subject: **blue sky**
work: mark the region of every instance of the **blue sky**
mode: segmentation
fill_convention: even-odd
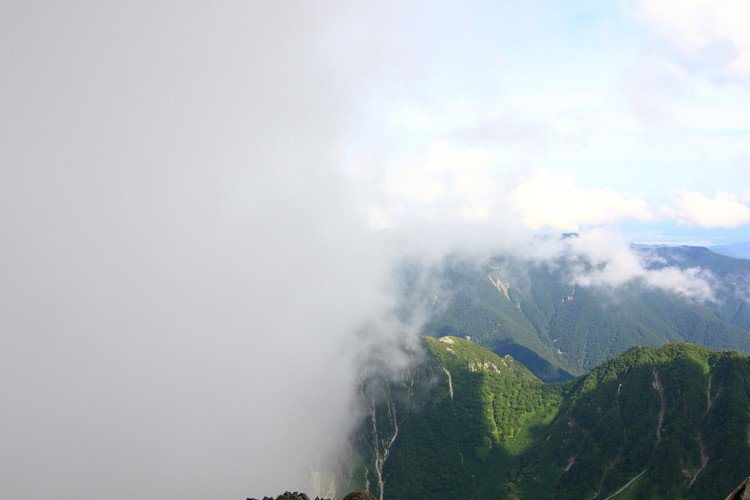
[[[576,212],[562,222],[546,224],[534,214],[534,230],[574,230],[605,226],[623,231],[631,240],[713,242],[750,241],[750,38],[741,27],[744,18],[750,24],[750,10],[741,2],[636,1],[620,2],[480,2],[436,10],[408,23],[391,14],[384,58],[386,63],[368,101],[370,125],[356,139],[348,154],[347,171],[368,181],[373,226],[400,226],[404,220],[456,219],[495,224],[512,216],[523,221],[535,207],[553,198],[561,211],[574,204]],[[520,210],[512,201],[518,186],[535,179],[563,179],[572,192],[535,190],[540,197]],[[605,212],[605,217],[586,217],[592,212]]]

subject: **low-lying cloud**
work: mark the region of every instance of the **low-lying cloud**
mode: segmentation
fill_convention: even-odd
[[[701,301],[715,300],[715,296],[711,284],[711,274],[699,268],[682,269],[672,266],[652,267],[649,255],[636,252],[620,235],[607,230],[593,230],[582,234],[575,238],[564,239],[563,243],[567,248],[563,251],[573,267],[574,272],[572,279],[574,283],[584,286],[601,286],[615,288],[633,282],[638,282],[643,285],[679,294],[689,298]]]
[[[352,212],[338,172],[338,147],[353,108],[350,76],[319,42],[344,11],[321,5],[241,3],[200,5],[149,2],[124,6],[47,4],[43,10],[26,3],[7,7],[0,21],[4,76],[0,82],[0,254],[0,398],[0,498],[242,498],[310,487],[313,476],[321,489],[329,483],[319,472],[345,438],[356,381],[356,352],[346,344],[370,317],[385,317],[392,306],[387,291],[390,266],[374,235]]]

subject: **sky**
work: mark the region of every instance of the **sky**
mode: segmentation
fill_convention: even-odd
[[[455,248],[481,253],[500,243],[528,254],[528,235],[580,231],[582,237],[564,248],[532,248],[539,259],[567,252],[598,263],[597,274],[577,276],[579,285],[617,286],[632,279],[706,301],[712,296],[699,270],[651,272],[628,250],[628,241],[711,242],[750,241],[750,125],[750,49],[748,8],[742,1],[504,2],[280,2],[214,1],[39,1],[0,3],[0,317],[0,498],[246,498],[295,489],[328,493],[327,463],[340,458],[356,418],[357,377],[376,352],[394,369],[405,363],[394,346],[417,338],[418,326],[395,319],[392,271],[407,245],[394,247],[382,235],[410,235],[410,249],[436,259]]]
[[[750,106],[750,41],[742,25],[750,16],[746,2],[665,2],[629,1],[625,2],[479,2],[429,13],[412,26],[398,64],[391,65],[388,83],[373,90],[371,117],[379,126],[365,131],[351,153],[352,173],[368,178],[373,189],[372,226],[397,227],[406,219],[452,218],[496,225],[500,219],[517,218],[533,230],[572,231],[599,226],[616,227],[634,241],[716,243],[750,240],[750,163],[748,113]]]

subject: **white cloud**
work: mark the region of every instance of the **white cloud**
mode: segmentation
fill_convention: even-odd
[[[490,156],[481,147],[462,150],[443,139],[432,144],[424,159],[398,161],[386,167],[382,180],[383,204],[375,209],[376,219],[380,226],[394,225],[400,219],[406,218],[433,219],[473,222],[489,219],[493,211],[492,207],[500,190],[499,182],[490,173]]]
[[[692,83],[683,67],[671,61],[658,57],[650,56],[627,69],[620,83],[623,97],[627,100],[636,116],[646,124],[669,122],[674,120],[675,106],[679,99],[689,92],[694,91],[691,87]]]
[[[736,176],[744,180],[750,181],[750,153],[746,152],[742,152],[734,162],[734,171]],[[744,197],[750,200],[750,190],[746,190]]]
[[[670,290],[678,294],[702,300],[714,300],[714,295],[711,285],[708,281],[709,276],[707,272],[699,268],[695,268],[681,269],[673,267],[667,267],[662,269],[648,270],[644,275],[645,282],[652,287],[666,290]]]
[[[625,198],[612,189],[589,189],[578,187],[570,176],[539,170],[521,181],[510,193],[510,203],[519,214],[523,222],[531,229],[551,229],[565,231],[578,231],[582,226],[609,224],[625,219],[634,219],[644,221],[652,220],[652,216],[646,202],[639,198]]]
[[[636,4],[636,12],[639,17],[649,24],[685,57],[697,57],[705,50],[719,47],[723,44],[729,44],[729,52],[720,50],[712,57],[719,57],[724,77],[750,80],[750,30],[746,29],[750,21],[750,3],[744,0],[638,0]]]
[[[612,189],[579,187],[571,176],[539,170],[520,178],[492,168],[490,155],[481,148],[462,149],[446,140],[439,140],[433,144],[423,158],[395,161],[384,167],[382,176],[365,173],[366,168],[350,169],[350,174],[369,186],[371,200],[370,219],[373,227],[396,227],[405,221],[456,222],[474,222],[489,223],[506,227],[521,227],[533,230],[578,231],[583,227],[614,224],[627,219],[646,221],[653,219],[647,203],[640,198],[623,196]]]
[[[334,497],[309,480],[346,441],[360,365],[352,338],[363,323],[392,309],[385,292],[390,266],[370,231],[354,215],[332,158],[353,127],[350,117],[367,73],[319,51],[318,42],[345,13],[333,5],[193,4],[178,13],[167,3],[134,2],[125,6],[47,4],[41,17],[36,7],[18,4],[0,18],[0,47],[18,47],[17,51],[0,50],[0,144],[0,240],[2,244],[0,303],[0,498],[245,498],[294,488]]]
[[[712,199],[698,192],[685,190],[678,190],[670,193],[673,199],[672,206],[663,208],[662,213],[673,220],[678,224],[684,226],[695,226],[707,228],[721,227],[726,228],[735,228],[750,222],[750,208],[735,195],[727,192],[718,191],[716,197]]]
[[[654,269],[648,268],[646,260],[654,258],[637,254],[620,235],[599,228],[583,233],[578,237],[564,240],[568,245],[568,257],[572,262],[575,273],[573,281],[582,286],[597,286],[618,287],[634,281],[639,281],[647,286],[675,293],[698,300],[714,300],[714,296],[709,280],[711,276],[706,272],[698,268],[681,269],[674,267],[665,267]]]

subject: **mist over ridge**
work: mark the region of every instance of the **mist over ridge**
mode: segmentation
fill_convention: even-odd
[[[465,260],[491,293],[503,298],[506,275],[487,276],[492,259],[505,258],[535,269],[544,265],[561,272],[563,285],[615,294],[627,287],[667,295],[703,309],[724,307],[727,282],[709,269],[634,250],[619,224],[665,224],[673,231],[747,230],[747,193],[725,191],[747,177],[741,168],[720,171],[713,180],[686,178],[683,186],[670,186],[649,165],[699,151],[718,163],[745,166],[740,146],[711,149],[702,138],[658,144],[649,136],[653,123],[622,104],[619,92],[593,92],[583,100],[572,79],[554,92],[514,52],[520,38],[529,48],[528,62],[538,60],[536,36],[547,28],[562,29],[554,14],[531,4],[520,9],[516,23],[512,4],[374,3],[360,5],[239,2],[133,2],[121,5],[79,1],[67,5],[41,1],[0,7],[0,324],[0,498],[234,498],[294,489],[332,495],[343,462],[354,460],[350,437],[367,415],[361,405],[361,383],[368,371],[395,381],[420,358],[421,337],[439,312],[431,280],[454,258]],[[730,127],[747,116],[726,89],[711,116],[726,110]],[[612,187],[601,172],[622,158],[631,166],[613,169]],[[750,283],[739,278],[730,285],[747,296]],[[410,264],[414,264],[409,289],[403,281]],[[599,82],[583,71],[574,80]],[[620,133],[620,122],[638,132]],[[632,80],[611,78],[620,87]]]

